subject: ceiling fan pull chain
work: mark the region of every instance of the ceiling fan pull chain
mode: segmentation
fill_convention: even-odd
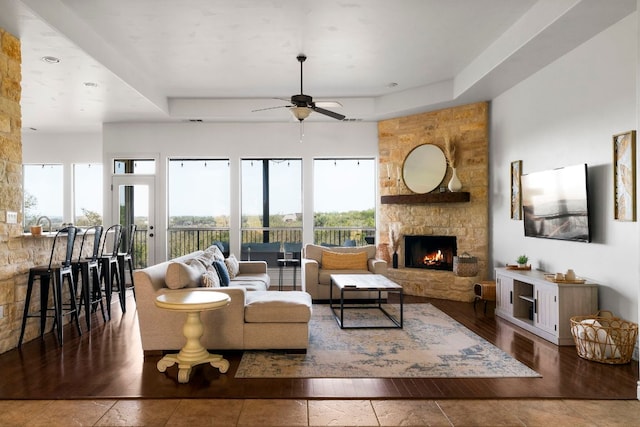
[[[302,120],[300,120],[300,133],[299,142],[301,143],[303,142],[304,132],[304,121]]]

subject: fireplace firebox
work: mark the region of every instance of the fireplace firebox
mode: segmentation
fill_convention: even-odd
[[[405,267],[410,268],[414,268],[453,271],[453,262],[454,258],[457,254],[457,241],[455,236],[408,235],[404,237],[405,249]]]

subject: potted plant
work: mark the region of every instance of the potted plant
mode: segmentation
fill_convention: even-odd
[[[516,261],[519,267],[522,268],[526,267],[527,266],[528,258],[526,255],[521,255],[517,257]]]

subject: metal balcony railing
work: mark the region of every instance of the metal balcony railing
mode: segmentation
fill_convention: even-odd
[[[248,259],[248,252],[252,253],[251,259],[260,259],[260,252],[274,252],[276,258],[284,252],[293,252],[295,257],[299,258],[302,245],[302,228],[246,228],[241,230],[241,246],[240,255],[242,259]],[[225,255],[229,255],[229,236],[230,232],[228,228],[199,228],[186,227],[182,228],[172,228],[167,231],[168,260],[198,250],[204,250],[214,242],[219,241],[223,243]],[[361,245],[372,244],[375,234],[375,228],[363,227],[315,227],[314,232],[314,243],[328,246]],[[135,268],[146,268],[147,250],[147,229],[138,228],[134,237],[134,256]]]
[[[197,250],[203,250],[210,246],[213,242],[218,241],[223,242],[226,248],[224,252],[228,254],[229,228],[196,228],[186,227],[184,228],[170,228],[167,232],[168,259],[175,258]]]

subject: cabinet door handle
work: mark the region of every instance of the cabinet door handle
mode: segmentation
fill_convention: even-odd
[[[510,304],[513,304],[513,291],[510,291]]]
[[[533,304],[533,310],[536,315],[537,313],[537,299],[534,299]]]

